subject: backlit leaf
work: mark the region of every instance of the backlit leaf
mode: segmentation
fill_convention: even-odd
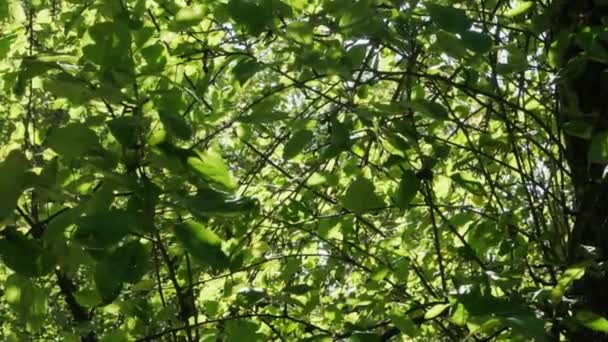
[[[188,28],[197,24],[203,20],[205,16],[205,12],[202,6],[198,6],[186,7],[182,7],[175,15],[174,19],[169,26],[172,31],[180,31]]]
[[[294,133],[291,138],[287,141],[284,147],[283,154],[283,158],[288,160],[293,158],[299,154],[311,141],[313,137],[312,131],[306,130],[301,130]]]
[[[187,252],[191,254],[194,258],[203,264],[207,265],[216,270],[220,270],[228,268],[230,264],[229,258],[222,249],[222,241],[220,237],[202,224],[197,222],[189,221],[182,224],[176,225],[174,230],[175,235]]]
[[[385,205],[384,201],[375,193],[375,186],[368,178],[358,177],[349,186],[342,200],[344,207],[358,214],[363,213],[369,210],[378,209]]]
[[[406,170],[403,174],[398,186],[395,198],[397,206],[402,209],[408,209],[409,205],[416,195],[418,191],[419,187],[419,181],[415,173],[411,170]]]
[[[608,163],[608,131],[604,131],[593,135],[591,139],[591,143],[589,148],[588,155],[590,162],[595,163]]]

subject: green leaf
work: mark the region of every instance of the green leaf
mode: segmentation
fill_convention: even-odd
[[[508,11],[504,13],[504,16],[509,17],[515,17],[526,13],[531,9],[532,9],[534,5],[534,1],[520,1],[516,6],[512,8]]]
[[[251,114],[242,117],[238,119],[241,122],[250,124],[267,123],[283,120],[289,117],[288,113],[282,111],[277,109],[282,101],[281,97],[275,96],[271,96],[266,98],[252,106]]]
[[[535,313],[524,304],[502,298],[498,298],[487,295],[482,295],[478,292],[473,292],[468,294],[458,296],[459,302],[463,304],[470,317],[469,321],[473,319],[480,320],[486,324],[488,328],[492,329],[502,324],[512,327],[514,333],[540,341],[545,341],[546,337],[543,320],[536,317]]]
[[[228,13],[236,23],[244,27],[251,35],[255,36],[261,33],[270,25],[273,18],[272,16],[272,12],[268,10],[263,6],[269,2],[262,2],[247,0],[230,0],[227,6],[227,11]]]
[[[565,270],[563,274],[559,277],[557,285],[551,290],[551,298],[553,302],[560,302],[563,296],[570,287],[574,282],[576,280],[582,278],[586,270],[591,264],[590,262],[585,262],[572,266]]]
[[[197,157],[193,156],[187,157],[187,164],[195,171],[207,181],[224,189],[230,191],[234,190],[237,185],[236,181],[233,179],[229,169],[220,155],[213,151],[210,150],[204,153],[199,153]]]
[[[331,124],[330,149],[329,151],[330,156],[349,149],[351,145],[350,132],[349,128],[343,123],[332,117]]]
[[[299,295],[303,295],[315,289],[315,287],[305,284],[296,284],[298,285],[293,285],[285,287],[284,291],[291,294]]]
[[[293,39],[300,44],[304,44],[308,45],[313,43],[313,36],[314,38],[313,32],[314,26],[309,22],[297,21],[293,21],[287,25],[286,32],[289,37]]]
[[[54,261],[51,255],[43,249],[42,244],[34,239],[28,238],[20,232],[13,228],[6,228],[1,231],[2,239],[0,239],[0,255],[4,264],[9,268],[15,272],[25,276],[34,277],[43,276],[53,271]]]
[[[448,32],[442,31],[436,32],[436,41],[434,47],[438,48],[443,52],[452,57],[458,59],[464,58],[467,54],[466,47],[461,39],[454,34]]]
[[[416,176],[415,172],[411,170],[406,170],[403,174],[398,187],[396,195],[396,203],[399,208],[404,209],[409,208],[410,203],[415,197],[419,189],[420,182]]]
[[[473,194],[476,195],[481,195],[485,194],[484,188],[481,182],[477,181],[475,177],[464,172],[459,172],[451,175],[450,177],[454,182]]]
[[[12,274],[5,279],[4,286],[4,293],[3,297],[12,309],[30,332],[38,332],[44,325],[45,319],[48,314],[47,301],[48,293],[39,287],[29,278],[16,274]]]
[[[96,133],[84,124],[80,123],[70,123],[68,125],[54,129],[47,138],[46,142],[48,146],[61,156],[68,159],[76,158],[91,154],[101,149]]]
[[[449,6],[445,6],[433,4],[427,4],[426,6],[432,21],[440,28],[449,32],[460,33],[469,29],[472,23],[463,9],[460,9]]]
[[[187,140],[191,138],[193,133],[192,129],[186,120],[181,116],[173,112],[165,111],[164,110],[159,112],[159,117],[163,125],[168,132],[174,136],[178,138],[183,140]]]
[[[225,342],[231,342],[254,341],[260,341],[264,339],[259,337],[256,333],[259,328],[259,326],[253,322],[248,320],[242,319],[237,319],[235,320],[229,320],[226,324],[226,335]]]
[[[131,241],[116,249],[109,257],[109,259],[113,265],[114,273],[118,278],[127,283],[134,284],[140,281],[143,276],[149,271],[150,263],[150,256],[147,248],[140,241]]]
[[[120,276],[115,273],[115,266],[111,259],[107,258],[97,263],[94,273],[94,280],[96,288],[101,298],[103,304],[108,304],[114,301],[120,294],[123,288],[124,284]]]
[[[93,98],[95,94],[91,89],[89,84],[85,80],[79,79],[65,72],[49,78],[44,83],[44,88],[56,96],[66,98],[76,104],[84,104]]]
[[[284,147],[283,154],[284,159],[288,160],[293,158],[303,151],[306,146],[312,141],[313,137],[313,132],[309,130],[301,130],[294,133],[291,138],[287,141]]]
[[[235,78],[242,86],[252,77],[265,66],[259,63],[254,59],[250,58],[246,58],[240,60],[236,66],[234,67],[232,71]]]
[[[9,7],[9,2],[7,1],[2,1],[4,2],[0,3],[0,22],[4,21],[5,19],[9,17],[9,12],[10,14]],[[0,55],[0,58],[4,57]]]
[[[133,148],[137,145],[138,141],[138,132],[141,130],[140,127],[141,126],[140,119],[132,116],[125,116],[113,119],[107,122],[108,127],[113,136],[125,147],[129,148]]]
[[[439,103],[427,100],[421,100],[407,101],[403,102],[404,106],[408,107],[420,112],[425,115],[431,118],[438,120],[446,120],[449,118],[447,109]]]
[[[590,162],[603,164],[608,163],[608,131],[604,131],[594,134],[591,139],[591,142],[588,153],[588,157]]]
[[[450,317],[450,321],[459,326],[462,326],[466,325],[468,318],[468,313],[465,307],[460,303],[456,304],[456,308],[453,312],[452,316]]]
[[[590,311],[579,311],[575,313],[574,318],[578,323],[591,330],[606,333],[608,333],[608,320],[602,316],[597,314]]]
[[[133,340],[130,337],[129,339],[129,335],[126,331],[119,329],[105,333],[99,342],[128,342]]]
[[[221,270],[226,269],[230,266],[230,261],[228,257],[223,251],[221,247],[222,241],[220,237],[202,224],[197,222],[189,221],[175,226],[175,235],[186,251],[202,264],[207,265],[216,270]]]
[[[574,121],[569,121],[563,124],[562,128],[566,134],[583,139],[590,140],[592,136],[593,130],[593,125],[587,121],[577,120],[572,120]]]
[[[414,323],[409,317],[394,313],[389,316],[394,325],[404,334],[410,337],[417,337],[419,332],[417,327]]]
[[[11,49],[12,44],[16,38],[18,36],[14,34],[8,34],[1,38],[0,39],[0,59],[2,59],[6,57],[8,53]],[[0,8],[0,12],[2,11]]]
[[[93,249],[104,249],[113,246],[122,240],[131,230],[131,217],[127,211],[112,209],[104,212],[97,212],[79,218],[77,223],[78,227],[74,234],[75,239],[84,246]]]
[[[241,122],[250,124],[269,123],[284,120],[290,118],[288,113],[276,110],[263,111],[261,110],[256,110],[250,115],[242,117],[238,120]]]
[[[3,177],[0,177],[0,201],[0,221],[11,214],[16,207],[19,199],[26,185],[26,172],[29,168],[28,161],[23,153],[13,150],[8,155],[4,161],[0,165],[0,173]]]
[[[239,290],[237,294],[237,303],[241,306],[248,308],[250,308],[268,296],[265,290],[261,288],[255,288],[247,287]]]
[[[342,203],[344,207],[358,214],[360,214],[373,209],[378,209],[385,206],[384,201],[375,192],[375,186],[370,180],[362,177],[359,177],[351,183],[342,199]]]
[[[131,42],[131,32],[126,24],[119,20],[115,21],[98,22],[89,28],[89,34],[95,43],[87,45],[82,48],[84,59],[102,67],[107,71],[108,77],[113,70],[123,74],[132,80],[132,74],[133,62],[129,54]]]
[[[205,16],[205,12],[203,6],[197,5],[198,6],[186,7],[182,7],[175,15],[174,20],[170,23],[169,28],[173,31],[181,31],[191,27],[199,23],[203,20]]]
[[[430,320],[435,318],[442,314],[445,310],[451,306],[453,304],[447,303],[445,304],[437,304],[435,305],[425,313],[424,317],[426,320]]]
[[[481,54],[485,53],[491,50],[493,43],[493,38],[487,34],[478,32],[470,31],[460,33],[461,40],[466,48],[474,52]]]
[[[199,190],[196,196],[185,198],[185,200],[189,208],[193,213],[202,217],[231,217],[238,216],[256,211],[258,208],[258,204],[256,200],[252,198],[231,198],[226,194],[210,189],[199,189]]]

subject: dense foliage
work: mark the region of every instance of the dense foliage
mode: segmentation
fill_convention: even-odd
[[[607,258],[608,187],[602,178],[608,159],[607,1],[403,0],[0,0],[0,324],[0,341],[389,341],[605,341],[608,327],[608,299],[605,262]]]

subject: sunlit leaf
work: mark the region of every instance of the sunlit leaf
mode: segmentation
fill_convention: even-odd
[[[214,151],[208,151],[204,153],[199,153],[197,157],[192,156],[187,158],[187,164],[191,167],[206,180],[215,184],[227,190],[234,190],[237,185],[222,157]]]
[[[507,17],[513,17],[521,15],[527,12],[532,9],[534,5],[534,1],[519,1],[519,3],[504,14]]]
[[[199,6],[186,7],[182,7],[175,15],[174,20],[170,24],[170,29],[173,31],[180,31],[188,28],[197,24],[202,21],[205,16],[205,12],[203,7],[199,5]]]
[[[557,285],[551,290],[551,299],[556,302],[561,301],[562,297],[571,286],[575,280],[582,278],[585,273],[586,268],[591,264],[586,262],[576,265],[572,266],[565,270],[563,274],[559,277]]]
[[[579,323],[590,330],[608,333],[608,319],[602,316],[597,314],[590,311],[579,311],[574,314],[574,319]]]
[[[293,158],[299,154],[311,141],[313,137],[312,131],[306,130],[301,130],[294,133],[290,139],[286,143],[283,152],[283,158],[288,160]]]
[[[398,186],[395,199],[398,206],[402,209],[408,209],[409,205],[416,195],[418,191],[419,187],[419,181],[415,174],[412,170],[406,170],[403,174]]]
[[[385,204],[381,197],[376,194],[374,185],[368,178],[359,177],[350,184],[342,200],[343,206],[356,213],[362,213],[369,210],[378,209],[384,206]]]
[[[220,237],[202,224],[197,222],[189,221],[182,224],[176,225],[174,231],[177,238],[184,247],[192,256],[203,264],[218,270],[226,269],[230,264],[228,257],[221,248],[222,242]]]
[[[588,155],[590,162],[597,163],[604,163],[608,162],[608,131],[604,131],[593,135],[591,139],[591,143],[589,148]]]

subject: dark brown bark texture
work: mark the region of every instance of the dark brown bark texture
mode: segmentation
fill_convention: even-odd
[[[593,133],[608,131],[608,65],[600,61],[587,58],[587,54],[574,37],[579,32],[586,27],[593,28],[604,28],[608,23],[608,6],[596,0],[556,1],[556,14],[553,18],[553,38],[571,36],[560,43],[564,45],[559,69],[565,71],[558,87],[560,107],[557,121],[562,123],[575,120],[589,122],[593,127]],[[595,256],[599,265],[608,261],[608,179],[603,179],[604,165],[591,163],[588,156],[590,140],[565,135],[565,156],[568,163],[575,194],[574,222],[569,239],[568,263],[572,264]],[[576,298],[575,310],[589,310],[608,318],[608,276],[604,270],[589,268],[583,278],[574,284],[569,296]],[[566,334],[571,341],[608,341],[608,334],[595,332],[584,328],[574,329],[570,327]],[[598,42],[608,48],[608,41]]]

